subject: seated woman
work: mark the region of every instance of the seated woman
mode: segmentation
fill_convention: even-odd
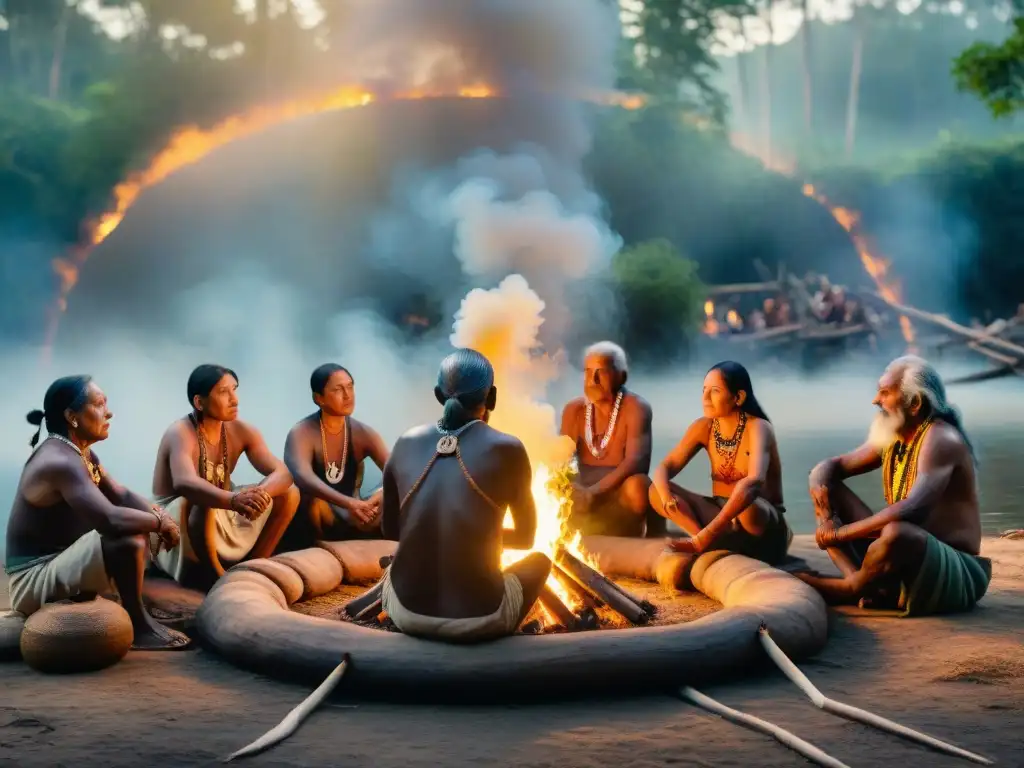
[[[755,397],[749,374],[740,363],[725,361],[711,368],[703,383],[703,417],[693,422],[677,445],[655,470],[650,496],[653,508],[688,533],[689,539],[671,539],[668,546],[675,551],[699,554],[710,550],[725,549],[778,565],[785,557],[793,535],[784,518],[780,458],[772,425]],[[713,497],[705,497],[684,489],[671,481],[694,457],[702,447],[707,451],[711,467]]]

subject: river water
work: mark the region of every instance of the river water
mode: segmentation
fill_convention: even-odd
[[[982,525],[985,534],[997,534],[1010,528],[1024,528],[1024,469],[1021,458],[1024,453],[1024,432],[1018,427],[990,425],[972,429],[971,435],[976,451],[980,484]],[[808,533],[814,530],[814,516],[807,489],[807,477],[810,470],[821,459],[843,453],[863,442],[864,430],[844,429],[832,431],[779,431],[778,438],[783,470],[783,482],[788,521],[796,533]],[[707,457],[701,452],[676,480],[689,489],[706,494],[711,491]],[[883,500],[880,472],[850,480],[849,486],[873,509],[881,508]],[[655,456],[657,461],[669,451],[678,437],[660,432],[655,435]]]

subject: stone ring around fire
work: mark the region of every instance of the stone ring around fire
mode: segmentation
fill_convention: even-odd
[[[206,646],[237,666],[292,683],[318,685],[336,666],[343,652],[350,654],[353,662],[343,685],[350,694],[406,702],[411,699],[467,702],[548,701],[552,696],[662,691],[681,685],[720,680],[737,672],[771,668],[760,645],[759,631],[762,621],[785,652],[796,662],[820,652],[827,640],[827,609],[816,591],[789,574],[742,555],[714,550],[695,559],[687,586],[722,604],[722,610],[685,623],[557,634],[519,635],[474,645],[457,645],[419,639],[346,621],[301,614],[302,603],[335,591],[341,584],[371,585],[382,577],[381,558],[394,554],[395,541],[320,542],[314,548],[241,563],[230,569],[205,599],[196,617],[197,629]],[[626,547],[650,547],[649,540],[625,540]]]

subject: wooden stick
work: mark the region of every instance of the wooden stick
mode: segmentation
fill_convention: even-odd
[[[733,294],[765,292],[775,292],[779,291],[781,287],[777,281],[769,281],[771,282],[717,285],[707,286],[706,293],[710,296],[715,296]]]
[[[570,577],[557,563],[553,563],[551,573],[561,585],[583,603],[585,608],[589,608],[595,611],[606,604],[597,596],[593,594],[581,584]]]
[[[783,745],[813,762],[826,768],[850,768],[846,764],[830,756],[814,745],[800,738],[789,731],[754,716],[746,714],[722,704],[687,685],[679,691],[684,700],[733,722],[746,726],[754,730],[771,736]]]
[[[564,549],[560,549],[556,555],[559,564],[569,576],[593,590],[614,610],[633,623],[638,625],[647,624],[650,615],[642,609],[637,602],[625,594],[611,581],[579,560]]]
[[[342,661],[328,676],[320,686],[316,689],[302,702],[297,706],[276,726],[255,741],[230,755],[223,762],[229,762],[237,758],[254,754],[269,748],[287,738],[294,733],[309,714],[319,706],[336,687],[347,669],[350,659],[349,654],[345,653]]]
[[[567,630],[572,631],[578,628],[578,618],[546,583],[541,589],[538,598],[544,607],[557,623],[565,627]]]
[[[382,608],[382,598],[378,598],[369,604],[358,613],[352,617],[355,621],[361,621],[366,620],[370,617],[379,614]]]
[[[1019,372],[1013,367],[1007,366],[998,367],[948,380],[944,383],[949,386],[973,383],[1007,377]]]
[[[766,626],[762,625],[759,631],[761,643],[767,653],[780,669],[819,709],[872,726],[881,730],[925,745],[936,750],[964,758],[981,764],[992,765],[994,761],[934,738],[867,711],[825,697],[787,656],[771,637]]]
[[[872,295],[886,304],[899,314],[936,325],[960,336],[1001,349],[1011,354],[1018,359],[1024,361],[1024,347],[1014,344],[996,336],[989,335],[985,332],[965,327],[945,317],[926,312],[891,301],[877,293]]]

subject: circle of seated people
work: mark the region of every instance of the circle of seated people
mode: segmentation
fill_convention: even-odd
[[[299,614],[290,606],[328,593],[342,584],[379,582],[385,572],[379,560],[394,551],[394,541],[321,542],[316,548],[241,563],[230,569],[208,594],[196,617],[197,630],[207,646],[238,666],[292,682],[318,683],[336,667],[345,652],[352,656],[352,669],[346,677],[346,689],[360,694],[398,700],[430,698],[476,700],[520,695],[527,698],[548,697],[564,692],[641,690],[722,676],[762,659],[757,630],[763,621],[786,652],[798,660],[818,652],[827,640],[826,604],[816,592],[795,577],[751,558],[722,551],[708,552],[694,561],[683,585],[722,603],[722,611],[687,623],[567,634],[515,635],[487,643],[455,644],[426,640],[351,623]],[[655,581],[661,552],[645,540],[606,537],[616,551],[610,559],[595,551],[603,572],[613,558],[632,573]]]

